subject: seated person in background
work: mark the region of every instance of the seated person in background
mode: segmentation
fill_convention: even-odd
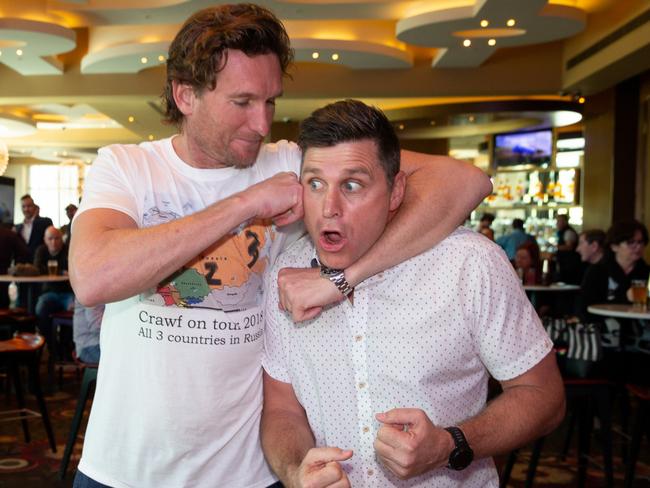
[[[21,263],[29,262],[29,251],[25,243],[17,233],[11,230],[10,226],[0,223],[0,274],[6,274],[12,262]],[[9,308],[8,288],[9,283],[5,282],[0,282],[0,308]]]
[[[42,293],[39,297],[35,309],[38,320],[38,326],[41,333],[45,338],[47,345],[51,348],[54,340],[50,314],[65,310],[71,310],[74,302],[74,296],[69,281],[60,282],[45,282],[42,287]],[[49,226],[45,232],[44,243],[36,250],[34,264],[42,274],[48,274],[48,261],[57,261],[57,275],[68,274],[68,247],[63,243],[61,231],[53,226]],[[50,348],[50,353],[54,352]]]
[[[524,222],[522,219],[514,218],[512,224],[512,232],[501,237],[496,240],[496,243],[503,248],[510,261],[513,262],[515,258],[516,251],[520,245],[527,241],[535,239],[530,235],[525,233],[524,228]]]
[[[92,307],[84,307],[76,298],[74,304],[73,329],[73,339],[77,356],[82,362],[91,363],[99,363],[100,355],[100,347],[99,343],[100,335],[100,328],[105,306],[99,305]]]
[[[605,246],[606,238],[606,234],[603,230],[597,229],[593,229],[591,230],[587,230],[580,233],[578,243],[576,250],[580,256],[583,263],[588,263],[588,265],[596,264],[604,258],[606,249]]]
[[[561,214],[556,217],[557,238],[558,242],[555,256],[556,268],[556,281],[571,284],[580,284],[581,282],[585,267],[582,262],[580,255],[575,251],[578,244],[578,236],[575,230],[569,224],[568,215]]]
[[[486,212],[482,214],[477,231],[482,234],[494,241],[494,232],[491,226],[495,218],[495,215],[491,213]]]
[[[635,220],[617,222],[608,230],[606,244],[609,248],[606,256],[597,263],[590,266],[586,271],[582,285],[579,315],[584,318],[590,318],[586,308],[590,305],[600,303],[631,303],[627,295],[632,280],[647,280],[650,272],[650,268],[643,258],[645,247],[648,242],[648,232],[646,226]]]
[[[380,111],[350,99],[320,108],[302,123],[299,141],[303,156],[301,176],[306,226],[309,234],[283,252],[267,279],[268,293],[265,312],[264,403],[261,433],[266,458],[285,486],[498,486],[498,476],[491,455],[507,452],[553,430],[564,415],[564,393],[551,342],[521,288],[509,262],[499,247],[470,230],[460,228],[433,248],[351,288],[341,272],[374,245],[402,201],[405,176],[399,169],[400,147],[392,125]],[[284,268],[319,264],[323,278],[333,281],[347,298],[327,308],[317,318],[298,326],[292,323],[289,311],[278,310],[278,271],[282,285]],[[486,406],[487,387],[490,374],[501,382],[503,393]]]
[[[542,263],[540,259],[540,251],[536,241],[530,240],[525,242],[518,247],[516,252],[514,265],[519,277],[522,278],[524,285],[533,285],[541,283],[542,275]]]

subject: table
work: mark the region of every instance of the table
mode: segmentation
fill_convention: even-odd
[[[596,304],[588,307],[588,312],[597,315],[620,318],[625,318],[641,320],[650,320],[650,310],[629,304]]]
[[[537,308],[538,304],[537,293],[540,292],[545,293],[554,292],[576,292],[580,290],[580,286],[576,285],[560,283],[553,283],[549,285],[524,285],[523,287],[527,294],[532,305]],[[563,315],[566,311],[564,309],[569,307],[561,299],[559,303],[555,303],[555,312],[560,315]]]
[[[631,349],[648,354],[650,353],[650,310],[630,304],[620,304],[609,303],[605,304],[595,304],[587,307],[588,312],[597,315],[608,317],[636,320],[640,325],[641,334],[634,339]],[[623,349],[623,340],[621,337],[621,349]]]
[[[0,282],[29,283],[33,284],[40,283],[69,281],[69,276],[65,275],[48,275],[26,276],[17,276],[6,274],[2,274],[0,277]],[[34,313],[35,306],[34,301],[32,286],[27,287],[27,308],[29,313]]]
[[[580,285],[565,284],[561,283],[554,283],[550,285],[524,285],[524,290],[534,292],[539,291],[554,292],[573,291],[577,291],[580,289]]]

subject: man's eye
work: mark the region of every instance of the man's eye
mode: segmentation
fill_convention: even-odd
[[[250,101],[246,99],[244,100],[235,100],[233,101],[235,105],[242,107],[249,105]]]
[[[313,179],[308,182],[308,183],[311,189],[313,190],[317,190],[321,188],[322,188],[322,184],[320,181]]]
[[[343,184],[343,186],[344,190],[349,191],[356,191],[360,189],[361,189],[361,185],[357,182],[353,181],[348,181]]]
[[[277,105],[276,104],[276,103],[275,99],[269,99],[268,101],[267,99],[267,104],[273,106]]]

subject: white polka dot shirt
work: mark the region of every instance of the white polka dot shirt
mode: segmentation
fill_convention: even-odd
[[[473,487],[498,486],[498,478],[492,459],[475,460],[467,469],[458,472],[442,468],[405,481],[397,479],[376,459],[373,444],[379,425],[374,415],[395,408],[419,408],[425,411],[433,423],[442,427],[456,425],[485,408],[489,374],[501,381],[517,377],[538,363],[552,349],[552,344],[524,293],[515,273],[502,250],[492,242],[470,230],[460,228],[435,247],[356,286],[353,305],[347,300],[327,308],[315,320],[293,324],[289,315],[278,310],[277,271],[284,267],[309,267],[315,251],[307,235],[281,255],[268,277],[264,368],[275,379],[291,384],[308,417],[317,445],[354,449],[353,458],[342,464],[353,487],[439,487],[460,486]]]

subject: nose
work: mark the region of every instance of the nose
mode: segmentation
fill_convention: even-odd
[[[336,189],[330,189],[327,193],[324,199],[323,204],[323,216],[326,218],[332,218],[341,216],[341,206],[340,195]]]
[[[274,113],[274,107],[266,103],[260,103],[254,110],[250,120],[251,129],[256,133],[262,137],[265,137],[269,134]]]

